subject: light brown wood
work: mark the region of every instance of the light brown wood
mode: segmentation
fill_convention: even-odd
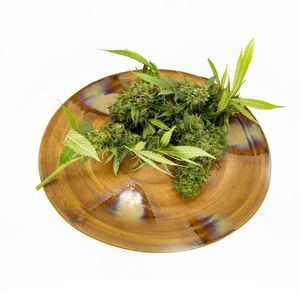
[[[141,251],[156,252],[165,252],[185,250],[200,247],[222,238],[237,229],[251,218],[263,201],[269,185],[271,168],[270,154],[266,139],[260,126],[242,116],[231,117],[227,151],[221,160],[221,168],[213,167],[209,181],[199,195],[193,199],[183,199],[175,192],[171,178],[149,167],[144,168],[134,173],[121,166],[118,177],[113,175],[111,164],[90,163],[78,173],[79,163],[70,166],[59,175],[57,180],[44,187],[45,191],[51,203],[64,219],[80,231],[98,240],[123,248]],[[92,120],[94,127],[98,127],[110,118],[105,108],[114,101],[121,88],[120,81],[131,81],[134,77],[129,71],[107,77],[90,84],[72,96],[65,104],[78,118],[81,113]],[[48,176],[57,166],[59,155],[63,147],[63,138],[70,129],[61,108],[54,114],[46,129],[41,144],[39,156],[39,171],[42,179]],[[161,70],[173,79],[181,79],[183,75],[191,80],[203,82],[203,78],[185,73],[166,70]]]

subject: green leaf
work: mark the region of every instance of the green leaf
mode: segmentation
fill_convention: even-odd
[[[154,73],[159,73],[159,71],[156,65],[157,64],[152,63],[154,62],[149,61],[149,66],[152,71],[154,71]]]
[[[238,76],[241,73],[241,69],[243,64],[242,65],[243,61],[243,50],[241,49],[237,63],[236,67],[235,72],[233,83],[233,86],[234,88],[237,82]]]
[[[230,84],[229,81],[225,90],[224,89],[220,100],[221,101],[219,101],[217,110],[219,113],[223,111],[227,106],[229,102],[230,98]]]
[[[232,101],[240,104],[241,105],[250,107],[263,110],[268,110],[276,108],[281,108],[285,106],[280,106],[269,103],[261,100],[251,99],[242,98],[238,98],[236,99],[231,99]]]
[[[238,103],[234,101],[232,101],[232,103],[239,112],[245,116],[250,120],[256,123],[258,123],[255,117],[243,106],[242,106]]]
[[[211,155],[202,149],[197,147],[189,146],[171,146],[169,147],[161,150],[159,151],[165,154],[169,154],[176,157],[186,159],[190,159],[192,158],[205,156],[208,157],[215,159],[215,157]]]
[[[226,68],[221,79],[221,87],[224,88],[225,87],[225,83],[228,75],[228,65],[226,65]]]
[[[171,129],[168,126],[158,119],[152,118],[154,119],[149,119],[148,121],[152,124],[156,126],[161,129],[166,130],[167,130],[167,131]]]
[[[161,172],[173,177],[173,175],[169,172],[162,169],[158,166],[150,159],[149,159],[142,155],[138,153],[135,154],[142,160],[155,169]]]
[[[115,175],[116,176],[117,176],[120,164],[120,161],[118,157],[115,157],[113,163],[113,171]]]
[[[177,126],[173,126],[170,130],[164,133],[160,140],[160,145],[161,143],[162,147],[166,147],[170,142],[171,137],[173,132],[176,127]]]
[[[218,73],[215,66],[211,60],[209,58],[208,61],[213,73],[218,85],[221,86],[220,80],[218,74]]]
[[[151,68],[154,67],[150,64],[151,63],[144,58],[144,57],[137,53],[129,50],[127,49],[123,49],[125,50],[103,50],[111,53],[125,56],[139,62],[140,63],[147,66]]]
[[[60,153],[59,165],[57,166],[60,166],[71,160],[75,154],[75,152],[69,147],[65,146],[61,154]]]
[[[77,130],[80,134],[84,135],[85,130],[84,127],[85,129],[84,125],[85,127],[85,122],[83,118],[83,113],[81,112],[80,116]]]
[[[212,85],[215,81],[216,80],[215,76],[212,76],[212,77],[208,79],[205,81],[205,85],[208,87]]]
[[[115,155],[115,153],[111,153],[107,158],[105,162],[106,163],[107,163],[113,159]]]
[[[231,95],[232,96],[236,95],[244,81],[244,78],[247,72],[247,71],[252,59],[254,51],[254,39],[252,39],[248,44],[245,49],[244,53],[241,51],[237,64],[234,78],[232,90]]]
[[[160,72],[160,76],[164,82],[165,82],[172,88],[174,85],[174,81],[172,80],[171,79],[169,76]]]
[[[139,163],[133,170],[134,171],[136,171],[149,165],[147,164],[149,163],[143,162]]]
[[[186,158],[182,158],[179,160],[184,161],[188,163],[194,165],[199,166],[201,165],[197,163],[192,160]]]
[[[77,125],[74,115],[72,113],[66,106],[62,105],[60,106],[62,107],[65,114],[68,120],[69,124],[73,130],[74,129],[76,132],[78,129]]]
[[[64,142],[64,144],[70,148],[76,153],[81,155],[82,156],[87,156],[93,158],[98,161],[99,161],[99,159],[95,149],[86,137],[85,137],[76,131],[72,129],[66,136]]]
[[[143,134],[142,135],[144,139],[149,135],[153,135],[155,132],[155,128],[149,123],[147,121],[143,130]]]
[[[146,142],[141,141],[137,143],[134,148],[135,151],[139,151],[143,150],[146,144]]]
[[[131,115],[132,121],[135,121],[136,114],[136,110],[135,106],[131,105],[130,107],[131,111]]]
[[[125,146],[128,150],[132,152],[139,158],[143,161],[157,170],[168,175],[173,176],[172,174],[162,169],[158,166],[150,159],[149,159],[141,154],[139,153],[142,151],[137,151],[134,149],[128,148],[130,147]]]
[[[190,131],[191,129],[191,116],[192,115],[188,114],[188,112],[185,112],[184,115],[183,119],[184,121],[184,126],[187,131]]]
[[[167,155],[169,156],[176,160],[180,161],[184,161],[188,163],[193,165],[200,166],[200,165],[192,160],[186,158],[182,158],[181,156],[181,158],[174,156],[173,156],[169,154]]]
[[[152,76],[148,74],[136,72],[133,72],[133,74],[137,76],[139,78],[151,84],[158,86],[162,89],[170,89],[170,87],[167,83],[162,80]]]
[[[143,156],[147,158],[159,163],[171,165],[176,166],[178,166],[178,164],[177,164],[161,155],[162,154],[155,153],[151,151],[146,150],[142,150],[137,153]]]

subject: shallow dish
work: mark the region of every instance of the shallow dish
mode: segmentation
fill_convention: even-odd
[[[111,164],[94,164],[90,162],[78,173],[79,163],[70,166],[58,175],[59,180],[54,181],[43,188],[53,206],[66,221],[82,232],[96,239],[112,245],[128,249],[151,252],[167,252],[193,249],[216,241],[236,230],[249,220],[257,210],[264,199],[270,182],[271,164],[269,148],[261,127],[241,114],[230,118],[230,126],[228,138],[228,148],[220,163],[221,168],[213,167],[210,178],[198,197],[191,199],[183,199],[175,191],[170,177],[157,171],[150,166],[131,173],[121,166],[118,176],[113,175]],[[131,72],[124,72],[106,77],[90,84],[79,91],[66,101],[65,105],[78,117],[81,113],[92,120],[94,127],[98,127],[110,118],[107,112],[107,106],[113,103],[122,89],[122,82],[130,82],[135,78]],[[41,178],[47,177],[57,166],[59,155],[63,147],[63,140],[69,129],[68,123],[61,107],[54,115],[47,126],[41,143],[39,157],[39,169]],[[184,75],[188,80],[203,83],[206,79],[186,73],[168,70],[160,70],[175,80],[181,80]]]

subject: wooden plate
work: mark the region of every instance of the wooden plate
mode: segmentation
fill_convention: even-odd
[[[51,203],[65,220],[80,231],[96,239],[112,245],[128,249],[151,252],[169,252],[197,248],[220,239],[239,228],[252,217],[263,201],[269,185],[271,169],[271,163],[268,145],[261,127],[241,115],[231,118],[227,151],[221,160],[221,168],[213,168],[209,180],[199,196],[193,199],[183,199],[175,192],[171,178],[150,167],[145,168],[133,173],[121,167],[118,177],[113,175],[111,164],[95,164],[90,162],[78,173],[79,163],[70,166],[59,175],[57,180],[47,185],[44,189]],[[134,78],[130,71],[106,77],[90,84],[73,95],[65,104],[78,118],[81,113],[92,120],[94,127],[98,127],[110,118],[107,112],[107,106],[115,101],[122,88],[120,81],[130,81]],[[39,169],[41,178],[48,176],[57,166],[59,155],[63,147],[63,139],[69,129],[66,117],[60,107],[51,119],[46,129],[41,143],[39,157]],[[185,73],[167,70],[161,70],[173,79],[181,79],[183,75],[192,81],[204,82],[203,78]]]

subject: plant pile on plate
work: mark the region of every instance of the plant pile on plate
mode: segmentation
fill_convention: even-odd
[[[262,109],[272,109],[278,106],[259,100],[241,98],[239,93],[253,55],[255,40],[251,40],[244,50],[240,53],[232,82],[230,81],[227,66],[222,76],[219,75],[212,61],[208,60],[214,76],[206,80],[205,84],[197,82],[190,82],[183,77],[181,81],[174,81],[160,72],[156,65],[135,52],[127,50],[106,50],[112,53],[126,56],[143,64],[143,70],[132,71],[137,78],[130,84],[124,86],[124,91],[118,97],[115,103],[108,108],[112,119],[102,125],[100,129],[94,129],[90,121],[85,121],[81,118],[78,125],[70,110],[63,106],[66,115],[72,128],[63,141],[65,146],[61,154],[57,169],[36,187],[38,189],[53,180],[61,170],[76,161],[81,160],[82,167],[90,158],[95,161],[107,162],[112,161],[113,172],[117,177],[120,166],[126,158],[128,168],[135,170],[149,166],[174,178],[174,188],[182,197],[193,197],[199,194],[201,189],[208,179],[212,165],[217,164],[227,147],[227,137],[230,117],[238,113],[257,123],[251,113],[247,110],[246,106]]]

